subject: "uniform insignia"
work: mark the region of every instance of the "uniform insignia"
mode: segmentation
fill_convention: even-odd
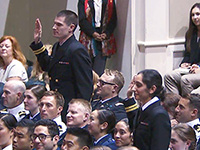
[[[5,108],[1,110],[0,113],[8,113],[7,108]]]
[[[115,106],[118,106],[123,105],[125,104],[118,102],[120,103],[116,103]]]
[[[26,112],[24,111],[19,111],[18,113],[19,117],[25,116],[26,114]]]
[[[61,125],[58,125],[59,131],[62,132],[63,132],[62,127]]]
[[[200,132],[200,124],[196,124],[196,126],[195,124],[193,128],[198,132]]]

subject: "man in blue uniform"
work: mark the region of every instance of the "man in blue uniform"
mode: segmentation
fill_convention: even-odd
[[[85,47],[75,39],[74,32],[77,26],[78,19],[77,15],[73,12],[68,10],[61,10],[57,15],[54,20],[53,31],[53,36],[57,38],[58,42],[55,43],[53,47],[51,56],[49,56],[47,51],[41,41],[42,28],[40,20],[37,17],[35,24],[34,38],[34,42],[32,42],[30,46],[35,54],[43,70],[48,72],[50,80],[50,89],[57,91],[63,95],[65,99],[65,103],[64,108],[62,112],[62,118],[64,122],[66,114],[68,102],[73,98],[82,98],[88,100],[90,99],[93,90],[92,73],[91,61],[87,51]]]

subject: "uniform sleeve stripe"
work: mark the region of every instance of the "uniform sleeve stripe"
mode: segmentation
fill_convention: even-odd
[[[35,52],[33,53],[37,55],[45,51],[45,46],[43,46],[43,47],[37,50],[32,51]]]
[[[125,108],[126,112],[129,112],[137,109],[138,108],[137,104],[135,104],[131,106]]]

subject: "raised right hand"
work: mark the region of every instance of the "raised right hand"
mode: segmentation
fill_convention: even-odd
[[[42,31],[42,26],[40,21],[38,17],[35,22],[34,36],[34,38],[35,44],[39,43],[41,41]]]

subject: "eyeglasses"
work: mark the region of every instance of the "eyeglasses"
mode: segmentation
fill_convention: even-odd
[[[42,133],[40,134],[36,135],[38,134],[32,134],[30,137],[32,141],[36,140],[37,136],[38,137],[40,141],[44,141],[47,137],[51,137],[51,135],[46,135]]]
[[[100,79],[97,81],[101,84],[99,85],[102,86],[106,84],[111,85],[115,85],[115,83],[112,83],[104,81]]]

